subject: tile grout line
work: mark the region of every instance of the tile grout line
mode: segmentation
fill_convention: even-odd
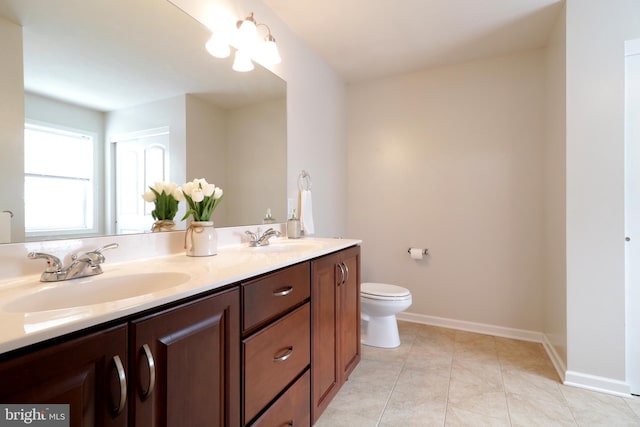
[[[455,344],[456,339],[454,334],[453,343],[450,354],[451,360],[449,374],[447,392],[444,411],[443,423],[443,427],[446,426],[448,410],[450,393],[451,387],[451,382],[454,362]]]
[[[498,346],[494,336],[493,338],[494,346],[496,357],[500,370],[500,374],[503,390],[507,410],[507,414],[509,421],[509,426],[513,426],[511,410],[507,396],[507,388],[504,380],[504,376],[503,365],[502,360],[498,351]]]
[[[379,427],[382,420],[387,407],[395,389],[398,383],[400,377],[404,371],[407,363],[408,354],[409,354],[413,346],[415,341],[415,337],[408,349],[407,354],[404,358],[402,366],[397,375],[393,385],[388,395],[377,422],[376,423],[376,427]]]

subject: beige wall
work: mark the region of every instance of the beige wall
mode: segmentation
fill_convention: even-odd
[[[358,84],[349,87],[348,132],[348,233],[363,239],[363,281],[389,282],[409,288],[413,295],[412,313],[534,331],[542,331],[542,151],[544,139],[544,51],[536,50]],[[406,249],[411,246],[428,247],[431,254],[426,261],[417,262],[409,258]]]
[[[234,170],[233,179],[228,180],[225,199],[225,203],[235,224],[260,224],[265,215],[267,209],[271,209],[272,215],[278,223],[286,221],[287,200],[285,194],[275,194],[274,189],[286,188],[287,177],[286,166],[286,146],[281,142],[286,140],[286,99],[280,99],[258,103],[228,111],[228,143],[226,159],[230,169]]]
[[[2,64],[0,70],[0,150],[4,153],[11,153],[11,155],[0,155],[0,178],[6,188],[12,188],[11,192],[0,194],[0,211],[9,210],[14,213],[11,230],[13,241],[24,241],[24,154],[23,150],[24,130],[24,111],[22,55],[22,28],[0,17],[0,51],[2,55]]]
[[[557,355],[558,370],[564,372],[567,360],[566,300],[566,211],[565,207],[566,195],[566,154],[566,68],[565,64],[566,38],[565,11],[563,7],[550,36],[545,55],[545,141],[543,154],[544,216],[544,228],[543,253],[544,257],[543,322],[543,330],[549,342]]]
[[[217,207],[212,218],[217,228],[229,225],[228,189],[229,185],[227,154],[227,135],[228,131],[227,116],[227,111],[212,105],[189,93],[186,97],[185,113],[186,127],[185,141],[188,141],[186,148],[186,169],[189,173],[184,181],[177,183],[179,185],[197,178],[204,178],[210,183],[217,185],[227,192],[227,199]]]
[[[224,202],[215,210],[214,219],[217,227],[222,227],[241,224],[260,224],[267,208],[271,208],[276,219],[284,222],[286,215],[286,194],[273,195],[286,187],[286,146],[281,142],[286,140],[286,99],[281,99],[261,102],[233,109],[222,109],[211,105],[194,95],[186,95],[186,111],[187,169],[190,174],[188,180],[204,177],[225,191]]]

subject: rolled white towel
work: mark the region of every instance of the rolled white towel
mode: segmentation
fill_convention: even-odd
[[[312,208],[312,196],[310,190],[302,190],[300,196],[301,200],[300,205],[300,214],[301,228],[305,235],[309,235],[314,234],[314,226]]]

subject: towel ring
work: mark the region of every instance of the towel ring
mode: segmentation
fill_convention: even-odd
[[[309,174],[304,170],[302,170],[298,178],[298,187],[300,191],[310,190],[312,185],[311,178]]]

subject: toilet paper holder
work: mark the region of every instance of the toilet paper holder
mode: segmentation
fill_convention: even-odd
[[[425,248],[426,249],[422,249],[422,254],[424,255],[428,255],[428,252],[429,250]],[[418,249],[420,248],[415,248],[409,247],[407,252],[410,254],[411,254],[412,249]]]

